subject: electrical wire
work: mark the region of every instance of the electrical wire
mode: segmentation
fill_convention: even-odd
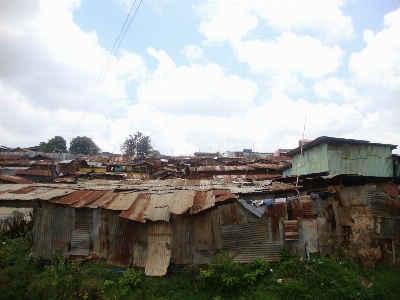
[[[131,7],[127,17],[116,41],[115,41],[111,51],[108,56],[107,60],[98,78],[94,88],[90,96],[86,102],[85,107],[79,118],[77,123],[72,133],[71,139],[77,133],[89,110],[96,96],[98,91],[102,84],[106,76],[110,66],[119,49],[122,42],[132,22],[135,17],[140,6],[142,2],[142,0],[139,3],[131,19],[130,18],[131,14],[136,3],[136,0],[135,0]],[[126,25],[129,19],[130,19],[128,25]],[[118,44],[117,49],[115,46]]]

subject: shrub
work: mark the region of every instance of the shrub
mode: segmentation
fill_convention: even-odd
[[[233,291],[246,288],[249,286],[254,285],[258,278],[268,272],[269,268],[269,263],[263,259],[259,258],[256,258],[251,265],[246,266],[236,262],[225,253],[220,253],[215,261],[207,264],[206,268],[201,270],[198,279],[200,286],[207,288],[211,288],[221,292]]]

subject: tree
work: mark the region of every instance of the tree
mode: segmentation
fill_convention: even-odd
[[[134,134],[134,136],[130,135],[126,138],[125,142],[121,145],[120,149],[123,155],[132,155],[147,156],[152,149],[151,140],[149,136],[146,136],[141,133],[142,132],[138,132]]]
[[[85,154],[83,155],[95,154],[99,153],[101,149],[93,142],[91,138],[85,136],[81,137],[82,136],[77,136],[71,140],[69,150],[72,154]]]
[[[42,152],[49,153],[53,152],[55,149],[59,152],[60,150],[64,153],[68,152],[67,148],[67,144],[65,139],[63,137],[59,136],[55,136],[54,138],[48,140],[48,142],[40,142],[38,150]]]

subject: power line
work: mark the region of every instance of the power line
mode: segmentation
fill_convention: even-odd
[[[115,42],[104,66],[98,78],[94,88],[90,96],[86,102],[85,107],[76,125],[73,130],[71,138],[77,133],[82,123],[96,96],[98,91],[102,84],[106,76],[113,59],[116,55],[125,36],[142,2],[142,0],[139,3],[131,19],[130,18],[131,14],[136,3],[136,0],[135,0],[130,10],[118,37]],[[129,19],[130,20],[127,26],[126,25]],[[118,45],[116,49],[115,48],[118,42]]]

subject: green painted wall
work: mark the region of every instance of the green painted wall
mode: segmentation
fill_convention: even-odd
[[[292,168],[284,171],[283,176],[301,174],[302,175],[329,171],[330,174],[354,174],[366,176],[389,177],[393,176],[393,172],[392,155],[390,147],[378,146],[362,144],[327,144],[325,143],[304,151],[300,162],[300,154],[296,154],[293,158],[292,163]],[[300,168],[297,167],[300,163]]]

